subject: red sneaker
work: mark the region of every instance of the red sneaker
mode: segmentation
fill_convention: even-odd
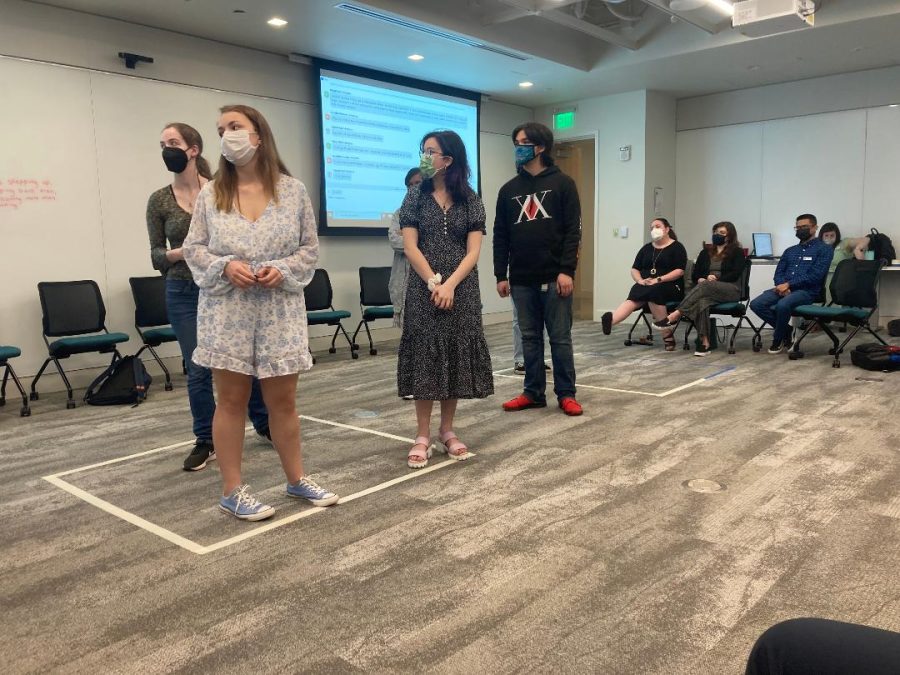
[[[568,416],[579,416],[583,414],[583,407],[572,397],[567,397],[559,400],[559,406]]]
[[[518,411],[533,408],[542,408],[546,407],[546,402],[537,402],[522,394],[502,404],[503,409],[506,411]]]

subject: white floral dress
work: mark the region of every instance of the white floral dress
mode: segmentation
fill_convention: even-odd
[[[200,290],[197,324],[197,346],[192,360],[201,366],[268,378],[309,370],[313,364],[308,348],[307,322],[303,290],[313,277],[318,257],[318,243],[314,213],[306,188],[300,181],[283,174],[277,185],[277,200],[270,200],[259,220],[251,222],[235,208],[228,214],[216,209],[213,181],[206,184],[199,194],[188,234],[183,245],[184,257]],[[242,289],[233,286],[224,275],[224,267],[232,260],[246,261],[255,273],[263,267],[274,267],[284,276],[283,284],[273,290],[258,286]]]

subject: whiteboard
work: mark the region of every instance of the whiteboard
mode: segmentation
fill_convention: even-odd
[[[133,339],[119,349],[133,354],[141,346],[133,325],[134,308],[128,277],[158,274],[151,266],[145,216],[147,199],[152,192],[172,181],[160,157],[159,136],[164,125],[177,120],[198,128],[205,141],[205,155],[214,168],[218,160],[218,140],[215,125],[220,105],[243,102],[260,110],[272,126],[281,155],[291,172],[306,184],[317,209],[319,176],[313,107],[309,105],[0,57],[0,92],[5,98],[4,121],[15,131],[0,148],[0,230],[4,243],[4,293],[0,299],[0,344],[16,344],[24,353],[14,363],[21,376],[34,375],[47,355],[41,335],[41,314],[36,285],[39,281],[95,279],[104,295],[109,330],[129,333]],[[67,371],[104,364],[108,359],[95,355],[77,355],[62,363]],[[169,344],[160,349],[161,356],[179,355],[177,345]],[[27,199],[31,184],[37,186],[39,199]]]
[[[865,192],[862,231],[867,232],[869,228],[874,227],[886,233],[892,238],[895,248],[900,250],[900,172],[900,107],[885,107],[868,110],[867,156],[865,178]],[[849,236],[857,232],[847,232]]]

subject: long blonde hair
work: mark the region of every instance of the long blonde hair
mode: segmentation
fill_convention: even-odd
[[[220,114],[235,112],[242,114],[249,119],[259,137],[259,145],[256,152],[256,172],[263,186],[266,197],[278,201],[277,185],[281,175],[291,175],[279,155],[271,128],[262,114],[254,108],[243,105],[227,105],[220,108]],[[214,178],[214,188],[217,210],[228,213],[232,211],[237,194],[237,170],[232,163],[221,156],[217,173]]]

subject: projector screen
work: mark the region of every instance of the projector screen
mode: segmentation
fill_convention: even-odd
[[[479,190],[479,94],[329,62],[317,62],[322,140],[322,186],[319,233],[327,235],[385,235],[393,214],[400,206],[406,193],[404,179],[408,170],[419,165],[419,145],[426,132],[449,129],[458,133],[465,144],[472,173],[471,182],[473,189]]]

